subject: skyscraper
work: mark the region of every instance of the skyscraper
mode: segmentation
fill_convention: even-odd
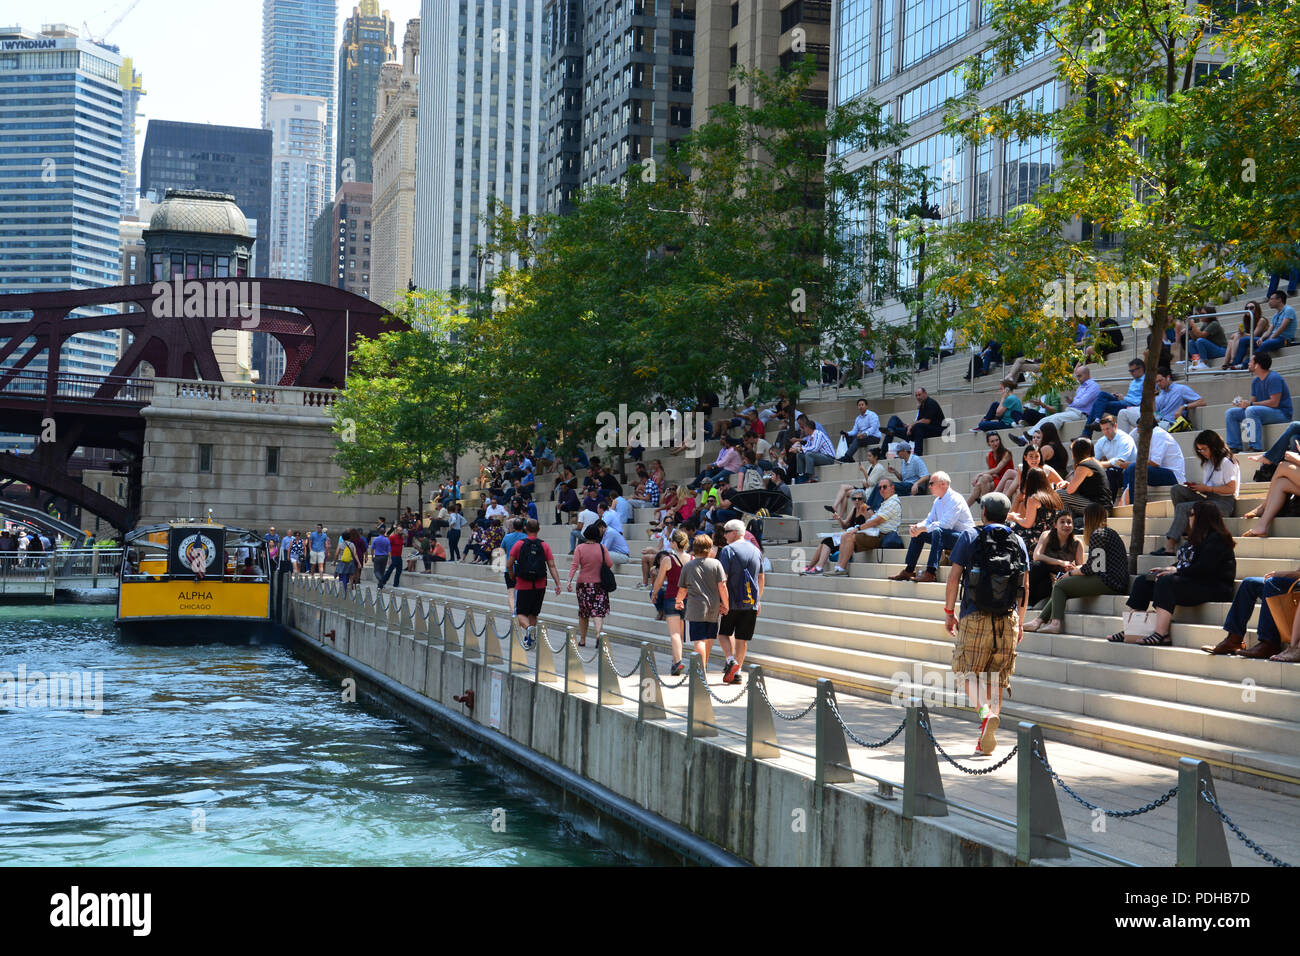
[[[474,285],[493,268],[477,259],[474,248],[485,241],[486,229],[481,220],[498,200],[519,214],[537,211],[540,76],[541,0],[456,0],[423,0],[419,81],[419,119],[416,174],[416,231],[413,269],[416,285],[436,289]]]
[[[325,151],[327,168],[332,179],[336,82],[334,73],[337,17],[337,0],[263,0],[262,45],[263,56],[261,94],[263,127],[269,127],[269,99],[276,93],[321,97],[325,102],[325,125],[328,132]],[[311,230],[309,221],[304,228]]]
[[[692,122],[696,0],[549,0],[546,6],[542,132],[543,166],[540,176],[544,207],[553,211],[565,211],[574,188],[619,182],[632,164],[662,160],[662,149],[688,133]]]
[[[370,293],[372,184],[345,181],[339,188],[334,201],[326,206],[314,224],[312,280],[368,297]]]
[[[418,18],[408,22],[404,36],[402,64],[388,63],[382,67],[376,114],[371,137],[373,179],[372,244],[370,299],[385,305],[406,289],[412,275],[412,252],[414,219],[420,23]]]
[[[124,58],[119,76],[119,84],[123,90],[123,179],[121,213],[123,217],[135,216],[138,204],[137,177],[136,123],[140,98],[145,95],[142,75],[135,70],[132,58]]]
[[[77,31],[59,23],[33,33],[16,28],[0,29],[0,140],[6,157],[0,167],[0,293],[47,292],[117,286],[120,280],[120,228],[123,199],[123,59],[117,50],[79,37]],[[62,371],[105,374],[111,370],[117,358],[117,332],[87,332],[72,337],[59,358]],[[72,315],[116,313],[116,308],[87,307]],[[40,355],[26,367],[34,372],[45,368],[45,358]]]
[[[327,102],[322,98],[275,93],[268,98],[267,123],[272,133],[271,215],[266,241],[269,251],[269,273],[272,277],[311,281],[312,226],[328,200]]]
[[[344,24],[342,41],[338,51],[338,84],[339,120],[337,128],[337,161],[336,188],[346,181],[372,183],[370,142],[381,66],[395,57],[394,25],[387,12],[380,12],[377,0],[362,0]]]
[[[254,245],[254,276],[269,276],[269,244],[265,238],[270,232],[272,130],[152,119],[147,125],[141,167],[140,191],[142,195],[155,194],[155,201],[162,202],[168,189],[205,190],[232,194],[240,209],[262,238]]]

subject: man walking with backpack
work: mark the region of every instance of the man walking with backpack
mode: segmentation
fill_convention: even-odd
[[[728,593],[728,611],[720,619],[719,636],[720,646],[726,657],[723,682],[729,684],[741,684],[740,672],[746,655],[748,643],[753,637],[765,582],[762,566],[762,553],[744,537],[745,525],[740,519],[732,519],[726,523],[723,530],[727,543],[718,553],[718,560],[726,574],[726,582]]]
[[[967,695],[982,721],[974,755],[991,755],[996,747],[995,732],[999,725],[1002,695],[1014,670],[1016,647],[1022,637],[1029,588],[1028,579],[1029,559],[1023,540],[1005,524],[1011,502],[1001,493],[991,492],[980,499],[985,524],[960,534],[952,550],[944,605],[946,630],[957,639],[952,662],[953,678],[964,683]],[[962,588],[960,610],[956,601],[959,581]],[[996,693],[992,687],[996,676]]]
[[[545,594],[548,570],[555,583],[555,592],[558,597],[561,593],[560,577],[551,550],[547,544],[538,537],[540,525],[537,519],[529,519],[525,526],[527,537],[515,543],[511,550],[505,573],[515,580],[515,612],[518,623],[523,630],[522,642],[525,649],[532,649],[536,640],[536,627]]]

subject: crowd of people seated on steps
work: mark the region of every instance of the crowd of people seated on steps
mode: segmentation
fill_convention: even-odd
[[[1147,368],[1140,358],[1128,362],[1130,382],[1123,394],[1102,391],[1086,366],[1076,367],[1077,390],[1063,399],[1053,394],[1032,405],[1018,395],[1017,373],[1036,364],[1026,357],[1000,383],[999,396],[970,432],[986,434],[983,468],[973,472],[968,497],[954,491],[947,473],[930,474],[910,440],[944,435],[943,409],[923,388],[916,389],[917,413],[910,424],[893,415],[876,443],[858,438],[870,423],[861,419],[868,406],[860,401],[854,429],[840,434],[853,442],[846,457],[858,464],[861,482],[842,483],[827,510],[841,531],[821,536],[806,574],[846,574],[854,554],[887,544],[887,535],[877,533],[864,548],[859,530],[870,521],[889,522],[880,512],[883,487],[896,502],[899,495],[929,493],[935,498],[926,519],[912,526],[904,568],[890,580],[935,581],[953,541],[975,523],[970,510],[987,492],[1001,491],[1014,501],[1006,523],[1021,534],[1031,555],[1031,601],[1040,614],[1025,630],[1060,634],[1070,598],[1129,594],[1127,605],[1134,613],[1154,606],[1154,629],[1139,642],[1167,646],[1176,607],[1230,600],[1235,582],[1235,543],[1223,519],[1233,517],[1244,479],[1240,457],[1244,449],[1260,467],[1255,480],[1271,480],[1264,502],[1241,518],[1258,519],[1241,537],[1267,537],[1278,514],[1300,513],[1300,422],[1291,422],[1294,413],[1287,381],[1271,369],[1273,355],[1296,335],[1294,315],[1282,294],[1270,298],[1275,318],[1247,324],[1229,341],[1212,305],[1170,328],[1156,373],[1155,416],[1147,469],[1148,487],[1169,487],[1174,512],[1164,530],[1164,546],[1150,553],[1174,562],[1129,580],[1127,544],[1108,524],[1112,507],[1131,503],[1136,478],[1139,411]],[[1240,348],[1240,366],[1252,371],[1250,398],[1240,398],[1226,414],[1223,429],[1202,428],[1191,443],[1197,467],[1189,475],[1187,460],[1174,434],[1192,430],[1193,414],[1211,403],[1172,370],[1172,353],[1191,355],[1193,371]],[[1244,580],[1225,626],[1228,637],[1207,652],[1300,661],[1300,649],[1261,612],[1260,640],[1246,652],[1243,626],[1262,596],[1274,596],[1300,580],[1300,569]],[[971,373],[987,374],[1002,358],[992,341],[972,361]],[[1264,426],[1290,422],[1284,434],[1264,452]],[[1066,447],[1059,429],[1077,424],[1085,430]],[[1023,448],[1019,466],[1003,435]],[[924,570],[917,571],[926,544],[931,550]]]

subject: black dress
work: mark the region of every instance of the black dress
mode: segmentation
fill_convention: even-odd
[[[1228,602],[1233,598],[1236,568],[1232,539],[1210,534],[1199,546],[1185,545],[1179,549],[1175,573],[1162,576],[1153,581],[1143,575],[1135,579],[1127,606],[1138,611],[1144,611],[1151,605],[1173,613],[1177,606],[1196,606],[1210,602]]]

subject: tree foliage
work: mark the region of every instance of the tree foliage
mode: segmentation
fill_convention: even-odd
[[[1137,283],[1151,290],[1150,308],[1131,309],[1129,316],[1149,325],[1155,348],[1147,353],[1147,369],[1156,368],[1160,340],[1168,323],[1223,292],[1240,293],[1245,276],[1259,267],[1258,253],[1287,233],[1275,208],[1297,181],[1282,159],[1269,165],[1271,182],[1242,183],[1237,158],[1223,146],[1243,133],[1249,106],[1288,74],[1280,49],[1262,52],[1267,22],[1284,21],[1293,3],[1258,7],[1216,22],[1209,7],[1180,0],[993,0],[989,15],[997,39],[986,53],[967,62],[965,96],[947,116],[947,126],[970,148],[990,137],[1014,140],[1051,136],[1060,152],[1060,166],[1028,205],[1007,212],[1007,217],[952,225],[933,240],[940,264],[928,284],[931,293],[953,303],[955,322],[977,338],[998,338],[1007,350],[1044,358],[1041,388],[1066,386],[1070,367],[1080,354],[1074,340],[1076,320],[1097,330],[1099,311],[1064,321],[1048,307],[1047,284],[1071,280],[1080,288],[1104,288],[1112,282]],[[1047,111],[1020,99],[983,105],[979,98],[988,85],[1044,49],[1054,58],[1063,106]],[[1143,550],[1147,462],[1154,407],[1154,375],[1148,374],[1143,395],[1132,554]],[[1196,63],[1226,55],[1235,63],[1252,65],[1249,82],[1197,81]],[[1258,212],[1258,228],[1240,221],[1251,210]],[[1283,32],[1295,36],[1293,22]]]

